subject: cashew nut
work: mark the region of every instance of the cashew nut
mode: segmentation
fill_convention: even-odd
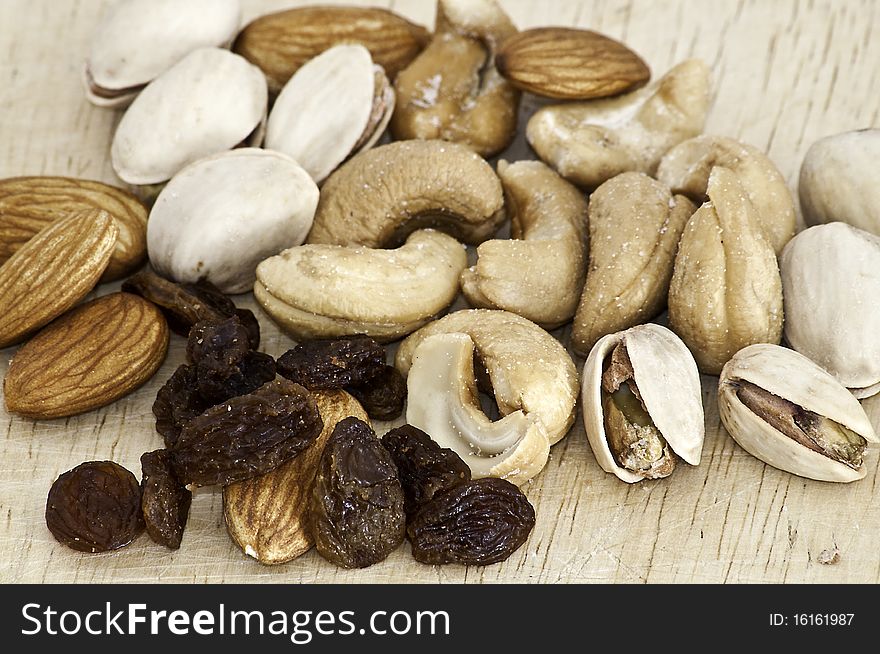
[[[463,272],[461,279],[462,288],[470,303],[479,307],[509,310],[547,328],[555,328],[570,320],[574,314],[583,285],[586,265],[587,202],[583,194],[542,163],[534,161],[523,161],[512,164],[501,160],[498,167],[511,217],[513,238],[522,240],[490,240],[479,246],[477,264]]]
[[[458,292],[458,279],[466,264],[466,250],[451,237],[433,230],[424,230],[412,234],[403,246],[395,250],[384,250],[323,245],[309,245],[292,248],[259,264],[254,292],[257,300],[271,317],[296,340],[364,334],[385,342],[395,340],[418,329],[452,303]]]

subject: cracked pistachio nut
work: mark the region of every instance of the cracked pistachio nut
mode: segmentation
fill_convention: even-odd
[[[815,225],[839,221],[880,236],[880,186],[877,182],[876,168],[880,157],[880,129],[875,128],[843,133],[823,138],[812,145],[805,157],[800,173],[799,189],[800,201],[806,224]]]
[[[576,353],[586,356],[600,338],[640,324],[660,314],[665,308],[677,247],[684,228],[696,208],[686,197],[678,195],[673,196],[667,187],[641,173],[630,172],[619,175],[604,183],[591,195],[589,211],[590,257],[585,285],[576,314],[572,334],[572,347]]]
[[[687,60],[670,70],[663,78],[637,91],[613,98],[553,105],[542,108],[529,120],[526,133],[527,140],[541,158],[571,182],[592,189],[619,174],[630,171],[654,174],[662,157],[670,148],[702,132],[710,104],[710,76],[708,67],[700,60]]]
[[[779,346],[760,344],[741,349],[725,366],[720,378],[718,397],[720,417],[727,431],[741,447],[757,458],[772,466],[799,476],[822,481],[853,482],[866,476],[863,458],[867,445],[879,442],[871,423],[857,399],[832,376],[802,354]]]
[[[859,397],[867,397],[880,391],[880,306],[876,303],[880,292],[880,237],[843,223],[838,222],[809,228],[796,236],[786,247],[780,259],[785,309],[785,338],[792,347],[824,368]]]
[[[281,153],[253,148],[242,148],[205,158],[183,169],[163,189],[151,211],[147,229],[148,252],[151,263],[158,273],[177,282],[194,283],[204,279],[217,286],[222,292],[232,294],[248,292],[254,287],[256,266],[264,259],[303,242],[311,226],[319,195],[318,187],[296,161]]]
[[[717,166],[728,168],[738,177],[755,210],[758,222],[777,255],[796,232],[796,216],[793,197],[782,175],[770,159],[755,147],[724,137],[704,135],[684,141],[666,153],[661,161],[656,174],[657,179],[671,187],[673,192],[686,195],[696,202],[704,202],[712,170]]]
[[[91,44],[84,71],[84,83],[88,100],[97,106],[108,107],[123,106],[131,102],[145,85],[169,69],[192,51],[204,47],[222,47],[231,43],[240,24],[241,8],[238,0],[122,0],[112,7],[92,35]]]
[[[582,388],[582,403],[585,429],[592,449],[601,468],[628,483],[667,477],[672,473],[679,457],[690,465],[699,465],[704,437],[704,421],[700,380],[696,364],[689,350],[673,332],[659,325],[645,324],[601,338],[592,349],[584,366]]]
[[[393,250],[325,245],[305,245],[289,249],[260,263],[256,270],[255,298],[279,326],[297,341],[364,334],[383,342],[396,340],[414,331],[434,318],[453,302],[458,293],[459,277],[467,263],[465,248],[452,238],[434,230],[422,230],[412,234],[403,246]]]
[[[682,338],[692,352],[702,373],[717,375],[728,360],[742,348],[755,343],[780,343],[782,333],[783,313],[782,284],[775,254],[759,225],[757,212],[739,178],[732,170],[720,166],[713,169],[708,182],[708,201],[691,218],[684,230],[676,257],[668,298],[670,327]]]
[[[322,187],[320,200],[308,243],[351,246],[386,247],[399,245],[415,230],[426,228],[439,229],[466,243],[477,244],[491,237],[505,220],[504,199],[501,181],[487,162],[464,146],[435,140],[397,142],[371,149],[352,158],[331,175]]]
[[[329,49],[302,66],[286,84],[278,97],[268,118],[265,147],[291,156],[319,183],[354,153],[371,148],[378,140],[390,121],[396,97],[383,69],[374,65],[369,51],[361,45],[339,45]]]
[[[397,103],[391,123],[391,131],[396,140],[423,139],[438,139],[463,144],[485,157],[490,157],[500,152],[510,144],[516,133],[520,93],[495,68],[495,57],[500,42],[518,31],[496,0],[438,0],[435,36],[417,58],[406,68],[399,73],[395,81]]]
[[[187,165],[207,156],[228,150],[254,139],[261,141],[261,125],[265,120],[268,96],[265,78],[260,70],[241,57],[219,48],[202,48],[192,52],[149,84],[129,107],[118,125],[111,147],[112,164],[118,176],[129,184],[145,186],[165,182]]]
[[[542,162],[522,161],[511,164],[500,160],[498,167],[511,220],[512,239],[486,241],[477,248],[478,263],[463,272],[461,279],[462,290],[471,304],[478,307],[508,310],[549,329],[557,327],[569,321],[574,314],[584,282],[587,252],[587,201],[584,195]]]

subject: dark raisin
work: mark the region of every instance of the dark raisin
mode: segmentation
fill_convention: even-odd
[[[188,335],[187,350],[187,356],[190,363],[197,364],[207,359],[219,360],[226,366],[233,366],[240,362],[250,349],[247,331],[236,315],[227,319],[201,321],[193,326]]]
[[[504,480],[493,478],[486,478],[467,482],[437,495],[414,515],[407,526],[407,534],[412,546],[412,553],[417,561],[429,564],[456,563],[466,565],[487,565],[504,561],[525,542],[535,523],[535,512],[525,495],[514,485]]]
[[[312,390],[328,390],[341,389],[349,386],[365,384],[384,371],[386,357],[384,348],[373,339],[365,336],[355,336],[332,340],[318,340],[301,343],[280,357],[277,362],[279,374]]]
[[[322,421],[315,400],[305,388],[284,379],[271,381],[252,393],[233,398],[208,410],[187,422],[171,450],[173,470],[182,483],[200,485],[224,485],[266,473],[303,451],[318,437],[322,428]]]
[[[358,400],[371,418],[377,420],[393,420],[399,417],[403,411],[407,395],[407,387],[406,380],[396,368],[386,365],[383,370],[375,378],[363,385],[355,386],[347,386],[346,390]]]
[[[248,341],[252,350],[257,350],[260,344],[261,336],[260,326],[258,320],[252,311],[240,308],[235,310],[235,315],[246,329],[248,336]]]
[[[154,542],[172,549],[179,549],[190,509],[192,494],[177,479],[172,470],[170,453],[166,448],[143,454],[141,458],[142,474],[142,496],[141,505],[147,533]]]
[[[457,453],[450,449],[441,447],[426,433],[410,425],[404,425],[388,432],[382,438],[382,443],[391,455],[397,467],[405,498],[405,511],[409,517],[436,495],[470,480],[471,472],[468,466]]]
[[[144,529],[141,507],[141,488],[132,472],[109,460],[84,463],[61,475],[53,484],[48,494],[46,510],[46,522],[50,531],[59,542],[78,551],[94,553],[118,549],[131,543]]]
[[[405,532],[404,495],[393,460],[369,426],[356,418],[349,417],[338,423],[326,444],[320,460],[312,492],[309,522],[318,552],[327,560],[339,566],[349,568],[363,568],[382,561],[403,542]]]
[[[189,365],[180,365],[158,392],[152,410],[156,418],[156,429],[164,439],[166,447],[171,448],[177,440],[185,424],[209,408],[212,404],[205,400],[198,391],[198,376],[196,367]]]

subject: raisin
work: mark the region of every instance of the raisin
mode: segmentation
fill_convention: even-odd
[[[141,489],[142,493],[141,505],[147,533],[154,542],[172,549],[179,549],[189,512],[192,495],[177,479],[172,470],[170,453],[166,448],[141,455],[142,477]]]
[[[338,423],[326,444],[320,460],[312,492],[309,524],[318,552],[327,560],[339,566],[349,568],[363,568],[382,561],[403,542],[405,531],[404,496],[393,459],[367,424],[351,416]]]
[[[187,422],[171,450],[173,470],[182,483],[201,486],[224,485],[266,473],[307,448],[319,435],[323,425],[315,400],[306,389],[287,380],[275,380],[264,385],[253,393],[233,398],[208,410]]]
[[[256,350],[260,347],[261,334],[259,322],[253,312],[247,309],[239,308],[235,310],[235,315],[246,329],[248,336],[248,341],[251,349]]]
[[[152,410],[156,418],[156,431],[163,436],[166,447],[171,448],[177,440],[185,424],[208,409],[212,404],[205,400],[198,391],[198,376],[196,367],[189,365],[180,365],[158,392]]]
[[[410,425],[404,425],[388,432],[382,438],[382,443],[391,455],[397,467],[405,498],[404,510],[409,517],[436,495],[470,480],[471,472],[468,466],[457,453],[450,449],[441,447],[426,433]]]
[[[61,475],[53,484],[48,494],[46,510],[46,522],[50,531],[59,542],[78,551],[94,553],[118,549],[131,543],[144,529],[141,507],[141,490],[136,478],[130,471],[111,461],[97,461],[84,463]]]
[[[407,534],[412,546],[412,554],[417,561],[434,565],[452,563],[467,565],[487,565],[504,561],[525,542],[535,523],[535,512],[525,495],[514,485],[502,479],[485,478],[467,482],[437,495],[414,515],[407,526]]]
[[[329,390],[342,389],[349,386],[366,384],[385,370],[385,349],[373,339],[365,336],[354,336],[332,340],[318,340],[301,343],[280,357],[277,362],[279,374],[306,387],[310,390]]]
[[[371,418],[377,420],[393,420],[399,417],[403,411],[407,395],[407,387],[406,380],[396,368],[386,365],[378,375],[366,384],[357,386],[348,386],[344,388],[358,400]]]

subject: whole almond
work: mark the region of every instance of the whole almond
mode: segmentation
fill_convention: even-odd
[[[114,219],[119,230],[116,246],[101,282],[109,282],[127,276],[142,264],[146,256],[146,239],[147,209],[138,199],[124,190],[98,182],[64,177],[36,176],[0,180],[0,265],[10,257],[38,232],[62,217],[89,209],[101,209],[107,211]]]
[[[323,423],[323,429],[317,440],[301,454],[267,474],[244,481],[225,486],[223,490],[224,510],[227,529],[231,537],[246,554],[265,564],[271,565],[285,563],[302,555],[314,545],[313,537],[306,527],[306,514],[309,508],[309,496],[323,448],[338,422],[352,416],[370,424],[366,413],[357,400],[344,391],[326,391],[314,393]]]
[[[109,404],[133,391],[151,378],[164,360],[168,348],[169,332],[166,321],[156,306],[137,296],[125,293],[114,293],[85,303],[46,327],[20,349],[11,361],[4,385],[6,407],[11,412],[39,419],[65,417],[81,413]]]
[[[519,89],[549,98],[581,100],[612,96],[639,88],[650,80],[650,70],[645,62],[634,52],[621,43],[596,32],[576,29],[550,27],[527,30],[510,37],[504,41],[497,56],[496,65],[501,74]]]
[[[419,54],[430,38],[427,30],[388,10],[376,8],[346,7],[320,7],[290,9],[258,18],[245,27],[236,40],[233,50],[262,69],[268,80],[270,93],[276,95],[291,77],[304,63],[333,46],[344,43],[361,44],[369,50],[375,63],[382,66],[389,78],[393,77]]]
[[[61,219],[51,224],[33,237],[0,267],[0,349],[18,343],[74,306],[92,290],[106,269],[115,246],[119,230],[110,215],[103,210],[91,209]]]

